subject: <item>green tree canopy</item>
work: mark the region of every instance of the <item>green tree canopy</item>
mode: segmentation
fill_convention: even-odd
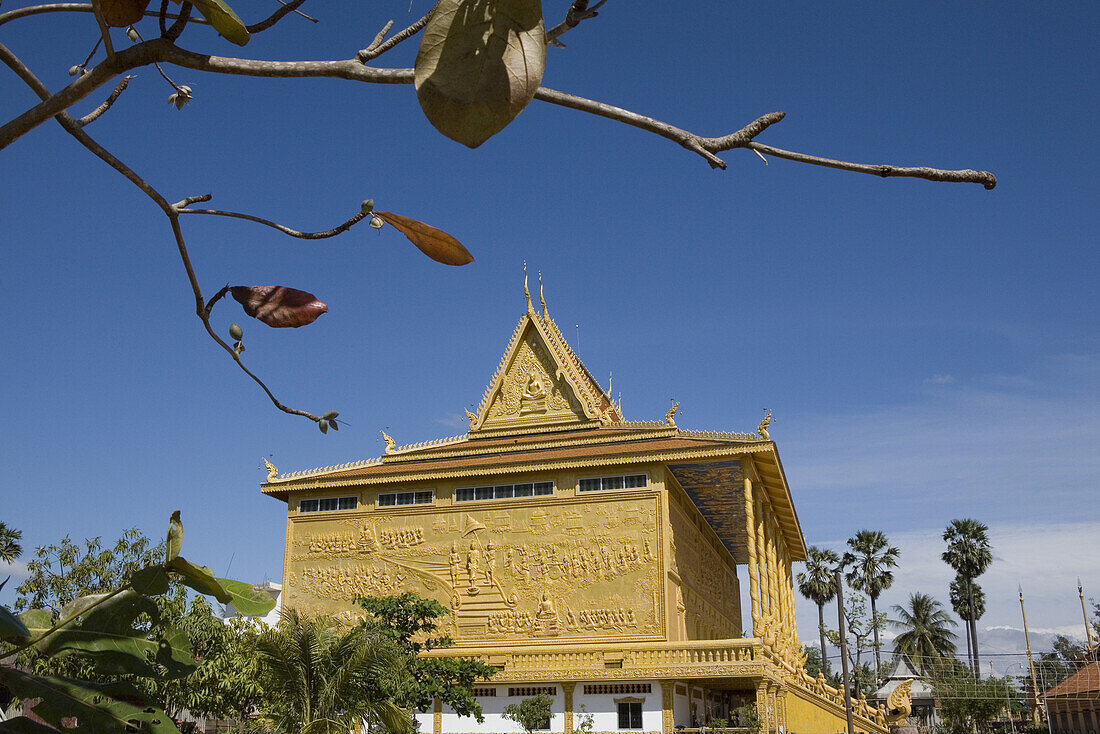
[[[541,693],[536,696],[524,699],[517,704],[509,704],[504,708],[502,716],[516,723],[529,734],[535,731],[549,729],[549,725],[554,715],[552,711],[553,699],[545,693]]]
[[[19,529],[10,528],[0,520],[0,561],[10,563],[17,559],[22,553],[22,547],[18,541],[22,538],[22,533]]]
[[[412,724],[408,712],[396,703],[370,695],[377,681],[401,675],[403,659],[395,645],[377,629],[359,625],[343,630],[332,618],[303,616],[293,609],[284,609],[279,626],[265,631],[258,640],[261,678],[268,695],[265,700],[267,712],[283,731],[304,734],[346,734],[364,720],[380,724],[392,732],[412,732]]]
[[[819,618],[819,645],[820,659],[825,660],[825,637],[824,606],[836,596],[835,570],[840,564],[840,556],[834,551],[810,545],[807,549],[807,558],[804,571],[797,574],[796,579],[800,593],[818,606]]]
[[[930,596],[919,592],[911,593],[906,607],[896,605],[892,608],[898,619],[889,621],[890,625],[901,632],[894,641],[894,652],[908,655],[921,673],[926,673],[944,658],[955,655],[954,633],[948,628],[958,625],[943,609],[942,604]]]
[[[472,716],[482,722],[481,708],[471,690],[476,681],[489,679],[496,670],[476,659],[445,657],[419,657],[421,651],[450,647],[454,643],[448,636],[435,636],[438,621],[450,612],[437,602],[411,593],[396,596],[359,598],[358,603],[373,616],[366,626],[375,630],[393,643],[403,658],[400,674],[378,681],[372,688],[373,694],[381,699],[390,700],[405,708],[428,711],[437,697],[461,716]]]
[[[972,671],[975,676],[979,676],[980,666],[979,650],[976,625],[977,611],[973,581],[987,570],[993,559],[987,526],[976,520],[967,518],[953,520],[944,531],[943,540],[947,542],[947,548],[942,555],[944,562],[948,564],[965,583],[968,601],[968,626],[972,657]]]
[[[867,595],[870,599],[872,628],[875,645],[875,676],[879,678],[881,667],[879,631],[880,626],[876,603],[880,594],[891,586],[894,578],[890,569],[896,567],[900,550],[890,545],[884,532],[864,529],[857,532],[855,536],[847,541],[850,551],[843,557],[843,564],[850,569],[846,575],[847,582],[854,589]]]

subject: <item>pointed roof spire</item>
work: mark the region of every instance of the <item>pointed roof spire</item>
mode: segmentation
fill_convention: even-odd
[[[526,307],[528,315],[534,315],[534,311],[528,286],[528,279],[526,265],[526,260],[523,264],[524,278],[524,291],[526,302]]]
[[[540,271],[538,275],[539,284],[540,292],[540,299],[542,311],[542,318],[545,320],[549,318],[548,311],[546,303],[543,292],[543,285]]]

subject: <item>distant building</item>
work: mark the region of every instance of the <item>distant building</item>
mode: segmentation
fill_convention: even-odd
[[[912,713],[908,719],[909,723],[924,727],[931,727],[937,723],[934,693],[929,679],[919,673],[908,656],[903,654],[897,654],[894,659],[894,667],[887,676],[884,685],[872,694],[871,699],[876,704],[885,704],[889,696],[896,688],[907,680],[913,680],[910,690],[912,706]]]
[[[493,678],[474,690],[486,715],[483,725],[441,706],[419,715],[420,732],[436,734],[505,734],[520,730],[501,715],[505,705],[542,692],[552,696],[554,715],[547,731],[571,734],[588,714],[595,732],[665,733],[726,718],[737,705],[754,705],[767,732],[834,733],[846,728],[843,694],[807,673],[796,627],[791,564],[805,559],[805,546],[777,448],[768,435],[769,415],[752,434],[681,430],[673,406],[662,421],[630,422],[576,356],[543,305],[539,314],[528,295],[525,310],[476,413],[468,411],[469,432],[462,436],[399,447],[387,434],[384,457],[279,476],[273,465],[261,491],[288,504],[282,601],[285,606],[357,620],[364,612],[351,601],[357,596],[416,592],[451,609],[442,630],[456,641],[445,654],[478,657],[499,670]],[[885,712],[855,701],[857,731],[885,733]],[[741,582],[747,582],[748,619],[742,616]],[[752,637],[741,636],[751,620]]]
[[[1100,662],[1094,661],[1088,663],[1079,671],[1046,692],[1045,701],[1051,732],[1055,734],[1100,734]]]

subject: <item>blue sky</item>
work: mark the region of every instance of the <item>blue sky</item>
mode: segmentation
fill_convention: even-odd
[[[49,123],[0,152],[3,293],[9,305],[0,377],[5,386],[0,451],[4,521],[23,530],[28,548],[70,535],[113,538],[130,525],[159,536],[172,509],[183,511],[186,555],[238,578],[279,578],[285,505],[259,495],[261,455],[287,471],[379,455],[381,428],[403,443],[460,433],[462,409],[477,403],[522,310],[521,262],[543,272],[551,313],[601,381],[611,370],[628,419],[658,419],[677,398],[686,428],[752,430],[768,407],[807,541],[836,546],[862,527],[882,528],[904,548],[893,603],[915,589],[946,599],[947,570],[938,559],[941,529],[954,517],[977,517],[992,527],[999,557],[990,573],[988,626],[1018,624],[1017,582],[1036,591],[1031,623],[1051,629],[1077,624],[1076,575],[1100,598],[1100,511],[1097,500],[1100,377],[1097,227],[1097,4],[791,3],[760,9],[727,2],[675,8],[642,0],[612,3],[550,50],[544,85],[632,109],[707,135],[727,134],[767,111],[788,112],[760,141],[780,147],[858,161],[993,170],[998,188],[879,179],[731,152],[724,172],[663,139],[612,122],[536,102],[500,134],[473,152],[436,134],[421,115],[412,89],[325,80],[241,80],[166,69],[196,97],[181,113],[164,102],[171,91],[152,69],[142,69],[114,109],[87,130],[174,199],[210,191],[215,206],[269,217],[301,230],[330,228],[357,210],[361,200],[436,224],[462,240],[477,261],[459,270],[434,264],[391,229],[358,228],[332,241],[302,242],[247,223],[196,217],[183,220],[193,259],[207,296],[224,284],[283,284],[315,292],[331,310],[308,329],[274,331],[248,319],[229,301],[214,311],[220,330],[237,320],[246,327],[247,361],[285,402],[316,412],[339,409],[349,426],[323,437],[310,423],[279,415],[203,334],[164,218],[132,187]],[[407,24],[427,9],[427,2],[331,2],[309,6],[321,24],[290,18],[240,51],[193,27],[181,43],[195,50],[273,59],[351,58],[389,18]],[[6,25],[0,38],[55,90],[95,40],[89,16],[52,15]],[[0,74],[0,115],[8,119],[34,102],[11,73]],[[416,52],[414,40],[377,60],[379,66],[409,66]],[[251,21],[273,4],[237,0],[236,9]],[[814,609],[800,608],[803,630],[813,630]],[[545,4],[555,23],[567,5]],[[84,115],[107,89],[74,109]]]

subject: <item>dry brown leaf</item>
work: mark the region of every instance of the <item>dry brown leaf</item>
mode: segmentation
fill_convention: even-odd
[[[436,261],[447,265],[460,266],[473,262],[474,258],[465,247],[452,236],[436,228],[416,220],[389,212],[376,211],[375,215],[379,217],[402,233],[427,256]]]
[[[234,299],[240,303],[247,315],[253,317],[274,328],[298,327],[312,323],[322,314],[328,311],[327,305],[316,298],[313,294],[299,290],[282,286],[234,286],[230,290]]]
[[[439,0],[423,32],[415,67],[415,87],[423,112],[434,127],[449,138],[474,148],[502,129],[526,107],[539,87],[544,72],[547,45],[540,0]]]
[[[99,9],[106,24],[112,27],[124,27],[134,24],[141,20],[150,0],[98,0]]]

